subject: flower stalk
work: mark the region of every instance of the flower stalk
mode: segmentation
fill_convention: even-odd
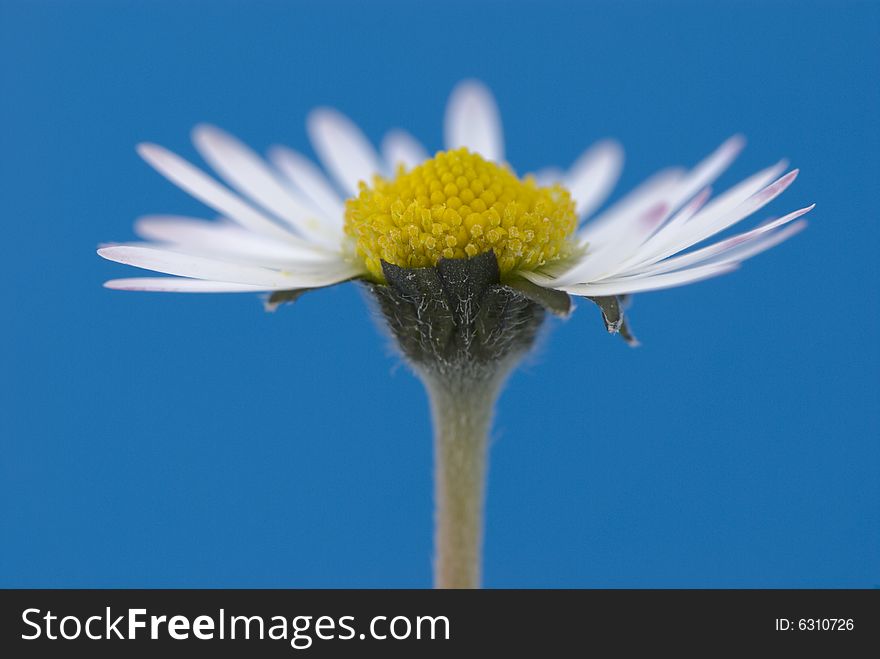
[[[423,378],[429,398],[434,429],[435,492],[435,538],[434,583],[436,588],[476,588],[480,587],[484,507],[488,456],[488,441],[494,407],[501,385],[498,377],[485,381],[465,381],[427,376]]]
[[[382,316],[400,351],[424,383],[429,397],[434,427],[435,483],[435,585],[439,588],[479,588],[480,582],[483,524],[488,443],[494,406],[507,376],[531,348],[545,316],[545,305],[537,303],[527,292],[502,283],[495,254],[491,252],[473,258],[441,260],[436,267],[405,269],[382,262],[387,285],[370,285]]]

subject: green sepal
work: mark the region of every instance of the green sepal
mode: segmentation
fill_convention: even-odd
[[[281,305],[295,302],[304,294],[312,288],[303,288],[301,289],[295,289],[276,291],[272,292],[264,301],[264,307],[267,312],[274,312]]]
[[[524,353],[532,346],[544,317],[544,308],[520,291],[501,283],[497,260],[492,251],[466,259],[441,259],[435,267],[421,268],[403,268],[383,261],[382,266],[387,285],[367,283],[379,304],[379,308],[404,355],[413,363],[423,368],[454,373],[469,371],[490,372],[505,359]]]
[[[607,331],[613,334],[619,334],[631,347],[635,347],[640,344],[629,328],[624,312],[624,306],[625,296],[595,296],[597,297],[586,296],[598,306],[601,311],[603,320]]]
[[[516,277],[506,282],[507,285],[519,291],[524,295],[533,301],[539,304],[555,315],[564,318],[570,315],[572,308],[572,304],[571,297],[565,292],[540,286],[522,277]]]

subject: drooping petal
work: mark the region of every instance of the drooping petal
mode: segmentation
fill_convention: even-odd
[[[344,281],[361,274],[360,269],[348,263],[316,264],[310,269],[295,272],[241,264],[149,247],[120,245],[100,248],[97,253],[105,259],[170,275],[261,286],[273,290],[323,286]]]
[[[576,203],[576,212],[579,217],[588,216],[605,201],[619,178],[623,163],[623,148],[614,140],[605,140],[594,145],[583,153],[572,166],[565,178],[565,184]]]
[[[444,130],[446,149],[465,147],[491,161],[500,162],[504,161],[504,141],[500,114],[493,96],[486,86],[477,81],[469,80],[458,84],[453,91],[448,102],[444,122]]]
[[[325,167],[336,179],[347,195],[353,196],[357,194],[359,181],[370,183],[374,175],[383,173],[383,167],[375,150],[359,128],[349,119],[338,111],[328,108],[320,108],[311,112],[308,118],[307,127],[310,138],[315,149]]]
[[[283,146],[274,146],[269,151],[269,158],[273,163],[296,187],[303,195],[307,196],[314,205],[323,212],[325,217],[339,229],[343,226],[344,210],[344,202],[321,170],[310,160],[298,152]]]
[[[193,142],[202,156],[235,189],[292,226],[299,235],[323,243],[337,244],[341,236],[338,225],[329,223],[287,185],[283,184],[274,171],[251,149],[229,134],[212,125],[198,125],[193,132]]]
[[[410,169],[426,161],[429,157],[427,152],[418,140],[404,130],[396,129],[387,133],[383,139],[381,147],[383,157],[393,174],[398,166],[402,165],[406,168]]]

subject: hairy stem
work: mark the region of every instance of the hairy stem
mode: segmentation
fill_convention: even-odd
[[[494,405],[500,389],[502,378],[496,377],[475,381],[444,377],[424,377],[430,401],[434,430],[435,478],[435,588],[476,588],[480,587],[484,504],[487,463],[488,441]]]

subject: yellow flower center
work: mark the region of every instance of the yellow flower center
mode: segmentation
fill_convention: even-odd
[[[441,258],[467,258],[493,249],[502,275],[518,270],[532,270],[571,254],[574,245],[568,240],[577,225],[574,203],[568,191],[561,186],[539,187],[531,176],[521,180],[507,167],[494,164],[463,148],[452,151],[439,152],[431,159],[407,171],[401,168],[393,181],[376,176],[371,187],[361,182],[359,195],[346,201],[345,232],[355,240],[357,253],[363,259],[370,274],[379,282],[385,282],[380,261],[408,268],[435,266]]]

